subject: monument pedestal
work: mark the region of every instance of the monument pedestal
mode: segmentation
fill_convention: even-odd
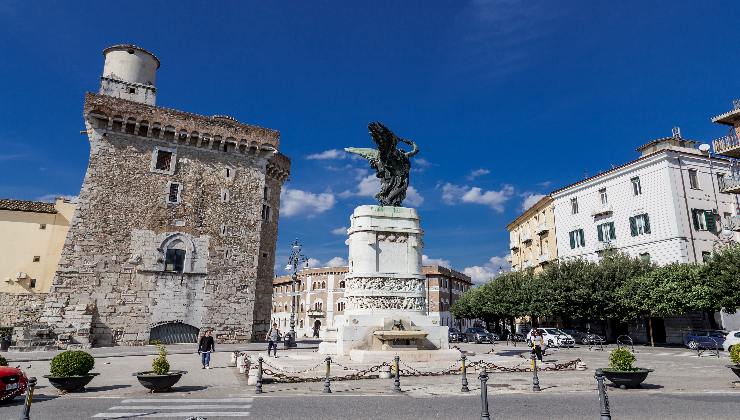
[[[366,205],[356,208],[352,215],[347,244],[349,248],[349,270],[345,278],[345,293],[346,307],[344,316],[336,318],[331,332],[325,341],[320,344],[319,351],[326,354],[348,355],[353,359],[370,360],[378,356],[384,360],[398,352],[403,352],[405,360],[434,360],[438,357],[456,359],[460,354],[455,350],[449,351],[448,326],[439,326],[439,319],[428,315],[426,278],[421,269],[423,234],[416,210],[412,208]]]

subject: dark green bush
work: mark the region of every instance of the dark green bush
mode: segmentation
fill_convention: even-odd
[[[609,367],[611,370],[622,371],[633,371],[638,370],[632,366],[635,361],[635,357],[630,351],[625,348],[617,348],[611,352],[610,357],[610,363]]]
[[[0,366],[8,366],[8,363],[6,359],[1,355],[0,356]]]
[[[90,370],[92,370],[95,364],[94,359],[89,353],[79,350],[71,350],[69,351],[65,351],[55,356],[51,362],[50,375],[54,377],[59,377],[82,376],[88,374]]]
[[[740,345],[732,345],[730,351],[729,356],[731,360],[734,364],[736,364],[740,365]]]

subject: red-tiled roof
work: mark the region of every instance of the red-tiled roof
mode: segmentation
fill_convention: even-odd
[[[21,211],[26,212],[49,213],[57,213],[53,203],[33,201],[20,200],[4,199],[0,199],[0,210]]]

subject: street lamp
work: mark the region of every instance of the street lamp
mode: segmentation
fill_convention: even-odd
[[[292,296],[290,322],[290,329],[288,341],[285,345],[287,347],[296,347],[295,336],[296,338],[295,326],[296,304],[296,285],[298,281],[298,277],[297,275],[300,265],[308,269],[308,258],[301,253],[302,246],[296,238],[291,246],[291,253],[288,259],[290,263],[285,267],[286,271],[292,271]]]

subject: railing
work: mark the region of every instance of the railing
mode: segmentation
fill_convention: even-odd
[[[550,260],[549,252],[544,254],[540,255],[538,261],[539,259],[539,263],[544,263]]]
[[[543,222],[537,225],[537,234],[540,234],[545,233],[549,230],[549,226],[547,222]]]
[[[599,204],[597,208],[595,208],[592,212],[592,216],[596,216],[599,215],[613,212],[613,207],[609,204]]]
[[[725,175],[718,183],[720,192],[727,193],[736,193],[740,192],[740,172],[734,172]]]
[[[513,241],[511,241],[510,244],[510,249],[512,250],[519,249],[519,244],[517,242]]]
[[[714,152],[718,154],[722,154],[730,150],[740,148],[740,139],[733,133],[728,135],[721,137],[712,141],[713,145]]]
[[[532,240],[532,237],[530,232],[528,231],[523,231],[520,236],[521,241],[524,242],[528,242]]]
[[[615,248],[616,244],[615,240],[610,240],[608,241],[601,241],[597,243],[596,248],[598,251],[602,251]]]

